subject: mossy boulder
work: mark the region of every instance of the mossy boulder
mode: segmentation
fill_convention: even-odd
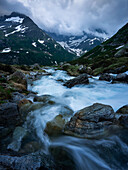
[[[12,84],[13,86],[19,89],[23,90],[27,90],[27,80],[25,75],[23,75],[25,74],[20,71],[18,71],[14,72],[11,76],[10,74],[9,80]]]
[[[73,79],[67,81],[64,85],[65,86],[69,88],[71,88],[76,85],[80,85],[83,84],[81,85],[89,84],[89,81],[88,76],[85,72],[84,74],[82,74]]]

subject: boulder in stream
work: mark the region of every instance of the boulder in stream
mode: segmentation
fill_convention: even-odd
[[[73,79],[67,81],[64,85],[64,86],[68,86],[66,87],[71,88],[76,85],[85,84],[89,84],[89,81],[88,76],[85,72],[85,74],[81,74],[81,75]]]
[[[50,95],[44,95],[40,96],[35,96],[34,98],[34,102],[43,102],[44,104],[48,104],[46,103],[51,104],[55,104],[55,97]]]
[[[64,131],[65,134],[70,135],[71,135],[84,138],[91,138],[99,136],[105,133],[105,128],[106,130],[109,126],[113,125],[114,117],[114,111],[112,107],[111,106],[98,103],[96,103],[92,105],[81,110],[76,113],[66,125]]]
[[[112,81],[114,78],[114,76],[113,76],[108,73],[102,73],[104,74],[100,75],[99,80]]]
[[[56,136],[62,134],[62,130],[64,129],[65,121],[66,120],[64,120],[62,115],[60,115],[56,116],[52,121],[47,122],[46,127],[44,131],[49,135],[52,136]]]
[[[118,121],[119,125],[124,126],[122,127],[128,128],[128,105],[126,105],[117,110],[116,115],[116,117]]]

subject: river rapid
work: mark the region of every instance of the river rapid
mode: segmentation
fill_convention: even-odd
[[[116,170],[121,169],[123,170],[128,169],[128,130],[119,128],[114,130],[108,135],[104,137],[97,139],[82,139],[70,136],[63,135],[56,137],[49,137],[43,132],[47,122],[52,120],[56,116],[63,112],[63,106],[65,105],[72,109],[74,113],[79,110],[98,102],[99,103],[111,105],[115,111],[124,105],[128,104],[128,84],[119,83],[117,84],[112,84],[108,82],[104,81],[99,81],[97,76],[89,79],[90,83],[89,85],[82,85],[76,86],[70,89],[64,86],[63,87],[63,82],[72,78],[64,71],[47,68],[46,71],[52,75],[43,76],[40,80],[35,81],[33,84],[28,86],[28,89],[32,91],[37,92],[39,96],[48,94],[54,96],[56,100],[59,105],[53,105],[44,107],[32,112],[31,113],[28,118],[28,122],[30,119],[32,128],[36,131],[37,135],[44,145],[43,152],[50,154],[60,163],[67,169],[90,170],[98,170],[103,169],[107,170],[112,169]],[[72,117],[68,114],[68,120]]]

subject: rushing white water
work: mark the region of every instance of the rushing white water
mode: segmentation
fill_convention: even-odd
[[[93,78],[90,78],[90,85],[82,85],[76,86],[70,89],[64,86],[62,81],[68,80],[74,77],[68,76],[66,72],[52,69],[49,69],[46,71],[52,74],[48,76],[44,76],[39,80],[35,81],[33,86],[29,85],[29,90],[37,92],[39,96],[41,95],[48,94],[56,97],[56,102],[59,104],[44,107],[37,110],[31,113],[31,116],[27,118],[32,120],[31,124],[36,131],[37,135],[42,141],[45,145],[45,152],[49,147],[56,148],[60,147],[71,157],[74,162],[76,169],[83,170],[90,170],[94,169],[97,170],[101,169],[105,170],[114,169],[128,169],[128,148],[127,131],[122,135],[122,132],[118,131],[117,135],[111,137],[111,136],[105,139],[96,140],[80,139],[74,137],[70,137],[64,136],[56,138],[49,140],[48,136],[44,135],[43,131],[47,122],[53,119],[56,115],[60,114],[62,107],[66,105],[70,108],[75,112],[85,107],[97,102],[111,105],[115,111],[122,106],[128,103],[128,85],[122,83],[116,84],[112,84],[108,82],[104,81],[99,81],[97,77]],[[121,155],[123,160],[119,160]],[[123,137],[121,136],[125,136],[125,140]]]
[[[74,111],[76,111],[92,104],[98,102],[111,105],[114,109],[115,111],[120,107],[128,103],[128,85],[120,83],[121,84],[112,84],[108,82],[104,81],[100,81],[96,78],[90,79],[90,84],[88,85],[82,85],[76,86],[70,89],[69,89],[62,85],[62,83],[55,80],[68,80],[74,77],[67,76],[66,72],[57,70],[58,71],[53,71],[55,70],[51,69],[48,71],[52,73],[52,75],[50,76],[43,76],[42,79],[35,82],[33,87],[28,87],[33,91],[38,92],[38,95],[42,95],[47,94],[55,96],[61,99],[62,102],[64,102],[70,106]]]

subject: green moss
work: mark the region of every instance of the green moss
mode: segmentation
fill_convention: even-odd
[[[71,65],[67,65],[62,68],[66,71],[67,71],[68,74],[72,76],[76,76],[79,75],[79,69],[78,71],[79,67],[80,66]]]
[[[12,98],[11,97],[12,92],[16,91],[14,89],[10,87],[11,88],[5,88],[0,85],[0,100],[4,100]]]
[[[100,74],[101,73],[103,73],[104,69],[103,67],[98,67],[100,68],[96,68],[93,72],[93,75],[96,76]]]
[[[0,100],[0,104],[2,104],[7,103],[7,101]]]

